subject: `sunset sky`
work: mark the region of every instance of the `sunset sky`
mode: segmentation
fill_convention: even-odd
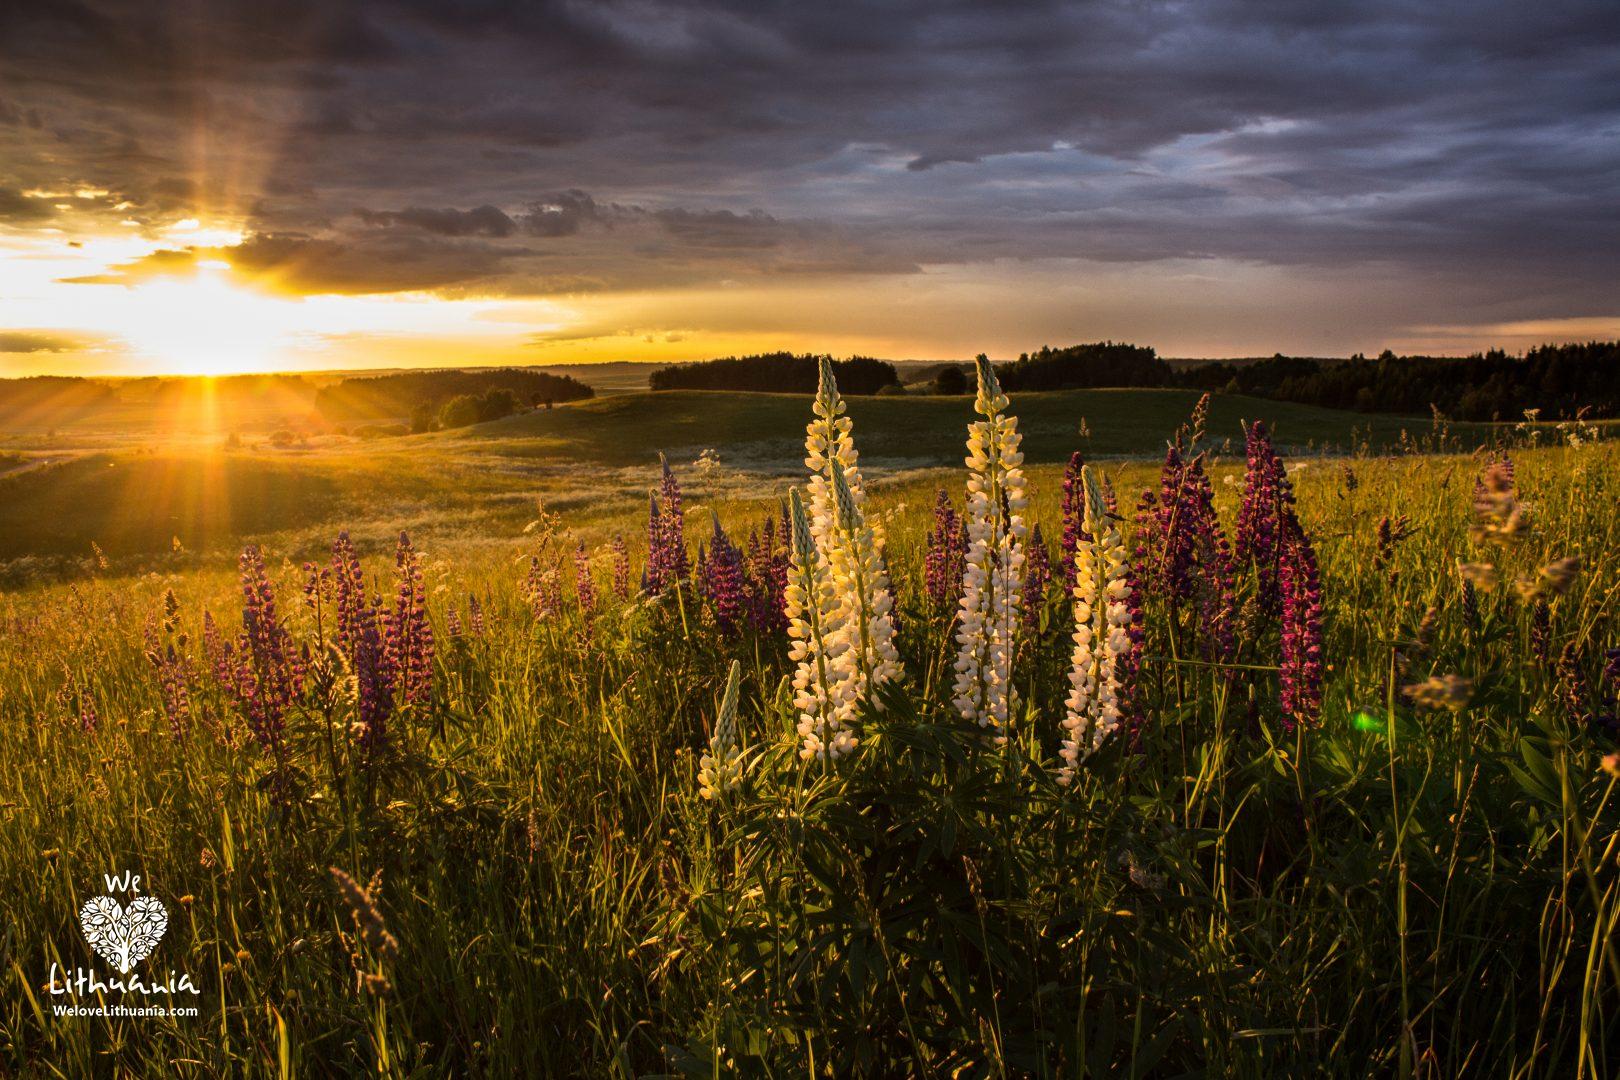
[[[960,358],[1109,338],[1153,344],[1166,356],[1339,355],[1385,348],[1448,352],[1620,334],[1620,3],[1275,3],[604,3],[11,0],[0,6],[0,375],[180,372],[697,358],[778,348],[902,358]]]

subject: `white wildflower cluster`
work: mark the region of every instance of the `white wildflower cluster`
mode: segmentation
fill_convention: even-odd
[[[1080,761],[1117,729],[1120,721],[1118,659],[1130,649],[1129,628],[1130,619],[1126,548],[1117,524],[1108,514],[1103,493],[1089,466],[1081,470],[1084,495],[1083,534],[1075,546],[1076,582],[1073,590],[1075,626],[1069,698],[1063,726],[1066,732],[1060,752],[1063,762],[1058,775],[1059,783],[1068,784],[1074,780]]]
[[[740,683],[740,663],[733,659],[714,732],[710,740],[708,752],[701,756],[699,774],[699,795],[708,800],[722,799],[741,782],[743,768],[742,751],[738,744],[736,734],[736,716],[738,707]]]
[[[954,703],[962,716],[994,731],[997,744],[1005,742],[1007,723],[1015,701],[1012,680],[1015,647],[1019,629],[1025,556],[1023,543],[1027,527],[1021,513],[1026,505],[1017,419],[1006,413],[1009,401],[1002,393],[988,359],[978,357],[978,393],[974,408],[984,419],[969,424],[966,521],[969,545],[966,555],[957,636],[959,647],[955,668]]]
[[[856,702],[854,681],[848,677],[850,647],[845,613],[829,566],[818,551],[808,514],[796,488],[790,492],[791,542],[789,573],[785,591],[785,604],[790,642],[789,657],[796,665],[793,683],[802,758],[835,759],[854,750],[859,741],[852,731]]]
[[[900,678],[901,668],[894,642],[893,600],[886,568],[881,524],[867,521],[864,509],[865,495],[845,404],[838,393],[830,359],[822,359],[820,367],[820,383],[814,405],[814,417],[807,427],[805,466],[810,470],[809,533],[820,562],[828,569],[839,615],[827,633],[837,660],[829,675],[839,684],[831,696],[847,703],[850,715],[840,718],[844,725],[852,720],[855,707],[880,685]],[[844,751],[815,744],[807,734],[804,749],[805,756],[838,755]],[[854,735],[847,735],[851,749]]]

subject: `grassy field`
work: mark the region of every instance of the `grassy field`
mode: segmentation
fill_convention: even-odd
[[[718,463],[694,474],[695,494],[712,499],[765,490],[781,495],[798,466],[807,398],[783,395],[671,392],[620,394],[451,432],[370,441],[330,435],[280,450],[261,437],[230,449],[221,434],[206,436],[188,426],[169,439],[154,439],[145,427],[0,437],[13,448],[0,457],[0,565],[0,581],[66,573],[93,557],[91,543],[122,567],[199,565],[190,556],[220,555],[252,537],[307,557],[342,527],[367,541],[385,541],[402,526],[434,537],[475,531],[510,536],[534,518],[536,499],[556,511],[599,516],[641,507],[659,451],[688,464],[713,449]],[[1077,448],[1094,457],[1157,457],[1198,398],[1189,391],[1116,390],[1031,394],[1019,402],[1030,462],[1059,463]],[[892,478],[917,469],[958,466],[972,398],[885,397],[851,400],[851,415],[864,432],[863,462],[875,477]],[[1305,452],[1391,447],[1432,434],[1430,422],[1367,416],[1239,397],[1215,396],[1208,429],[1218,451],[1242,444],[1241,420],[1265,419],[1284,445]],[[1489,432],[1464,427],[1453,431],[1458,440],[1481,439]]]
[[[0,1073],[17,1075],[752,1076],[1611,1076],[1620,1056],[1620,830],[1612,771],[1620,453],[1611,442],[1511,448],[1513,527],[1476,530],[1475,482],[1487,460],[1427,431],[1400,453],[1398,423],[1353,436],[1365,419],[1216,398],[1204,444],[1221,528],[1231,535],[1246,481],[1239,416],[1273,419],[1322,578],[1321,709],[1293,730],[1278,701],[1283,629],[1249,571],[1230,579],[1231,651],[1212,661],[1209,614],[1147,584],[1142,665],[1130,689],[1146,723],[1088,759],[1073,787],[1053,783],[1073,616],[1055,584],[1020,640],[1011,739],[998,749],[950,708],[952,620],[924,588],[935,489],[961,499],[963,402],[873,399],[850,408],[896,594],[904,691],[863,718],[860,752],[833,766],[798,759],[786,637],[779,629],[729,629],[701,586],[620,598],[614,588],[615,536],[640,581],[656,448],[675,450],[690,552],[714,547],[711,509],[740,545],[802,477],[804,398],[661,395],[667,414],[628,394],[461,433],[300,451],[106,448],[6,481],[0,534],[13,561],[71,551],[65,581],[43,573],[0,594],[0,813],[6,994],[0,1002]],[[1084,447],[1111,481],[1130,538],[1137,492],[1160,485],[1157,459],[1192,405],[1190,396],[1093,393],[1015,399],[1030,454],[1030,516],[1050,543],[1063,534],[1061,459]],[[86,948],[78,908],[126,870],[167,907],[169,927],[140,973],[190,976],[197,1017],[54,1016],[51,966],[117,971]],[[365,658],[335,632],[331,577],[310,589],[305,559],[329,567],[331,541],[350,523],[361,541],[362,587],[388,610],[424,611],[435,642],[426,696],[388,699],[386,729],[359,728]],[[267,687],[266,652],[244,637],[222,665],[203,612],[225,637],[276,624],[303,683],[271,730],[238,676],[242,663]],[[736,727],[748,773],[722,801],[699,798],[698,775],[733,659],[742,673]],[[235,551],[246,537],[261,541],[278,612],[245,622]],[[1465,590],[1458,563],[1494,566],[1496,587]],[[419,553],[400,578],[389,536],[404,527]],[[574,582],[581,544],[597,604],[588,610]],[[1574,556],[1555,587],[1538,569]],[[689,463],[713,445],[719,467]]]

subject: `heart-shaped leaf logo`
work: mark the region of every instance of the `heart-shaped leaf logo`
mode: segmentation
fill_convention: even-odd
[[[94,950],[125,974],[137,963],[153,951],[167,928],[168,916],[165,906],[154,896],[145,895],[135,898],[126,909],[110,896],[100,896],[89,899],[82,906],[80,916],[83,932]]]

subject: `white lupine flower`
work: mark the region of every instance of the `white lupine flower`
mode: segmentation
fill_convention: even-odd
[[[849,660],[841,669],[850,684],[839,697],[848,699],[852,706],[868,697],[870,689],[899,678],[902,672],[894,642],[893,600],[884,559],[884,539],[880,523],[867,521],[864,510],[865,496],[845,404],[838,393],[831,360],[823,357],[820,364],[820,382],[806,439],[806,466],[810,471],[809,534],[823,563],[831,573],[835,595],[842,609],[839,627],[830,641],[844,646]]]
[[[1070,685],[1060,756],[1064,763],[1057,774],[1060,784],[1071,784],[1082,760],[1120,726],[1118,659],[1130,649],[1129,627],[1131,619],[1125,545],[1115,520],[1108,515],[1103,493],[1089,466],[1081,469],[1084,494],[1083,535],[1075,547],[1076,580],[1073,592],[1075,625]]]
[[[956,639],[960,646],[955,664],[954,702],[961,716],[993,730],[998,744],[1005,742],[1007,724],[1016,699],[1012,684],[1015,647],[1019,630],[1025,555],[1023,544],[1026,528],[1022,513],[1027,503],[1016,418],[1007,414],[1008,400],[1002,393],[990,362],[982,355],[977,360],[979,387],[974,409],[985,419],[969,423],[966,521],[968,540]]]
[[[708,752],[701,756],[699,774],[699,795],[708,800],[721,799],[741,782],[743,768],[742,751],[736,742],[736,715],[738,706],[740,682],[740,662],[733,660],[729,669],[728,678],[714,732],[710,740]]]
[[[855,682],[851,675],[855,658],[850,647],[845,615],[831,569],[818,552],[809,518],[797,488],[790,492],[792,545],[785,599],[790,645],[788,658],[797,664],[792,682],[802,758],[835,759],[855,749],[859,742],[852,730],[856,705]]]

